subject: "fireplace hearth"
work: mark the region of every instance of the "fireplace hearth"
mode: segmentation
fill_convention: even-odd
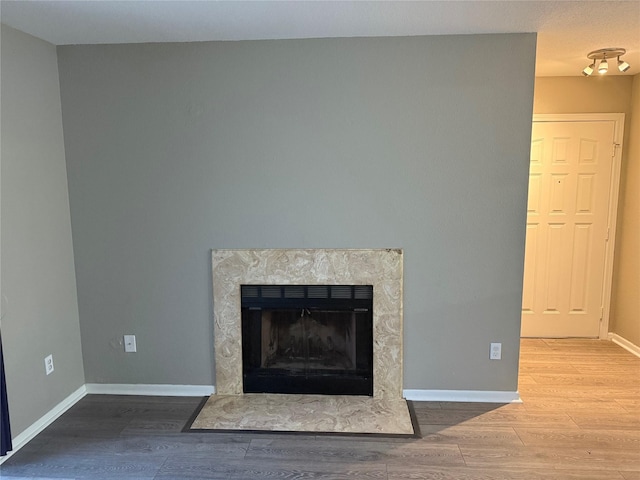
[[[369,285],[241,285],[243,384],[243,393],[267,393],[353,395],[373,395],[373,287]]]

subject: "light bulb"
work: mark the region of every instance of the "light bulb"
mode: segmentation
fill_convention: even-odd
[[[598,68],[598,72],[601,74],[603,74],[607,73],[608,69],[608,63],[605,57],[600,63]]]
[[[590,76],[593,72],[595,67],[595,63],[593,63],[584,68],[583,72],[581,73],[585,76]]]
[[[626,72],[628,69],[629,71],[630,66],[627,62],[620,60],[619,56],[618,59],[617,66],[620,72]]]

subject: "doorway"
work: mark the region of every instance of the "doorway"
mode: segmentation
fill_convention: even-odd
[[[539,337],[554,338],[567,337],[606,338],[608,330],[616,214],[617,207],[624,114],[581,114],[577,115],[534,115],[532,133],[522,314],[522,337]]]

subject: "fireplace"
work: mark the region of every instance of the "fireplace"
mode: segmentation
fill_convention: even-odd
[[[353,395],[373,395],[373,287],[369,285],[241,285],[243,388],[244,393],[279,393]]]
[[[372,345],[371,355],[363,348],[342,346],[342,352],[356,367],[347,370],[346,376],[359,373],[363,357],[372,355],[372,394],[368,385],[364,391],[375,399],[402,399],[403,363],[403,251],[398,249],[253,249],[240,250],[220,249],[212,251],[213,307],[215,371],[215,392],[220,395],[244,395],[245,360],[253,361],[254,373],[275,373],[281,364],[266,362],[270,337],[264,354],[262,348],[262,335],[271,336],[271,325],[275,323],[274,329],[285,331],[293,321],[310,324],[314,322],[332,330],[332,345],[336,346],[338,333],[347,339],[345,322],[353,329],[354,316],[358,339],[366,337],[366,329],[357,329],[358,325],[367,315],[371,315]],[[252,306],[271,313],[265,316],[269,323],[261,329],[260,335],[254,333],[244,338],[242,322],[243,313],[251,312],[249,304],[242,305],[242,286],[314,287],[348,287],[361,292],[360,287],[368,287],[372,293],[371,307],[367,313],[354,310],[367,307],[353,305],[338,315],[336,319],[329,320],[323,310],[334,310],[322,303],[321,299],[314,299],[315,303],[295,304],[289,310],[269,305]],[[312,354],[305,364],[296,366],[299,378],[303,369],[319,371],[332,370],[331,362],[326,359],[317,361]],[[260,353],[247,358],[242,345],[248,341],[260,342]],[[328,331],[319,327],[318,336],[325,339],[323,348],[328,348]],[[263,324],[263,313],[248,313]],[[280,335],[277,342],[287,343]],[[262,295],[262,301],[269,300],[269,296]],[[289,355],[296,358],[292,348]]]

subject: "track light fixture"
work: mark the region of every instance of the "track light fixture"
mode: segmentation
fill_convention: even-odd
[[[617,58],[617,66],[620,72],[626,72],[628,69],[629,71],[630,66],[627,62],[620,60],[619,55]]]
[[[593,72],[595,68],[595,62],[592,63],[583,69],[582,73],[585,76],[590,76]]]
[[[605,74],[608,72],[609,66],[607,59],[617,58],[617,67],[620,72],[626,72],[631,66],[626,62],[619,58],[627,52],[624,48],[604,48],[590,52],[587,56],[593,62],[583,69],[582,74],[585,76],[591,76],[596,69],[596,62],[599,61],[597,69],[599,74]]]
[[[600,62],[598,69],[598,73],[603,74],[607,73],[608,69],[608,63],[605,56],[605,58]]]

